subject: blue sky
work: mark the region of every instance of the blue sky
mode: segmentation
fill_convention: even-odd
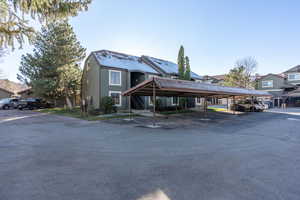
[[[110,1],[94,0],[87,12],[82,13],[70,21],[82,45],[87,48],[88,53],[95,50],[106,49],[136,55],[148,55],[176,62],[179,45],[184,45],[186,53],[190,58],[192,70],[201,75],[210,75],[227,73],[233,66],[237,59],[249,56],[255,57],[259,64],[257,72],[261,74],[282,72],[293,66],[300,64],[300,22],[300,1],[296,0],[250,0],[167,0],[163,1],[159,0],[128,0]],[[16,50],[2,59],[1,67],[9,79],[16,80],[17,73],[21,55],[32,50],[29,45],[25,45],[23,50]]]

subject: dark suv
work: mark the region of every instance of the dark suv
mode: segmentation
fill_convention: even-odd
[[[17,108],[19,103],[19,99],[15,98],[7,98],[5,99],[1,99],[0,102],[0,109],[6,110],[7,109],[13,108]]]
[[[50,108],[54,106],[50,103],[42,99],[38,98],[30,98],[28,99],[22,100],[19,102],[18,109],[20,110],[27,109],[31,110],[45,108]]]

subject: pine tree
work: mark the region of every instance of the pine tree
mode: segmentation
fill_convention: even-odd
[[[186,67],[185,74],[185,80],[191,80],[191,71],[190,67],[189,58],[187,55],[185,58],[185,62],[186,66],[185,69]]]
[[[70,99],[74,99],[77,93],[80,89],[81,70],[79,66],[80,62],[84,59],[86,49],[83,48],[77,40],[76,36],[71,26],[66,20],[61,22],[54,22],[42,27],[41,33],[38,34],[34,44],[34,49],[32,54],[23,55],[21,61],[21,65],[19,69],[20,73],[18,79],[31,85],[36,94],[48,98],[57,99],[64,97],[69,108],[73,106]]]
[[[185,75],[185,62],[184,51],[184,47],[182,46],[180,46],[180,50],[179,51],[177,60],[178,68],[178,73],[179,79],[184,79]]]
[[[71,0],[73,1],[65,0],[4,0],[0,0],[0,47],[9,47],[14,48],[14,43],[17,42],[19,43],[21,48],[26,38],[28,38],[30,42],[35,34],[34,28],[29,25],[29,21],[25,19],[29,17],[35,20],[35,19],[41,22],[49,22],[57,20],[65,19],[70,16],[76,16],[79,12],[83,10],[87,10],[87,6],[91,3],[91,0]]]

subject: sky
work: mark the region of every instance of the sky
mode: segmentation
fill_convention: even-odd
[[[80,42],[87,50],[87,55],[92,51],[106,49],[139,56],[147,55],[176,62],[180,45],[184,46],[186,55],[189,56],[192,70],[200,75],[215,75],[227,73],[234,65],[236,60],[250,56],[254,57],[258,63],[257,73],[261,74],[274,73],[280,73],[300,63],[300,0],[250,0],[163,0],[118,0],[112,1],[94,0],[87,11],[81,13],[77,16],[69,19]],[[16,50],[3,57],[0,66],[9,80],[17,81],[16,75],[18,71],[21,55],[32,52],[32,46],[26,44],[22,50]]]

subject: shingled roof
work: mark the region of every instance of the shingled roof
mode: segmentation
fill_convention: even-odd
[[[298,66],[293,67],[283,73],[291,73],[296,72],[300,72],[300,65],[296,65]]]
[[[178,75],[178,65],[170,61],[165,60],[152,57],[148,56],[142,56],[142,58],[146,59],[156,66],[157,67],[161,68],[159,69],[161,70],[168,74],[174,75]],[[203,77],[193,72],[191,72],[191,78],[198,79],[203,79]]]
[[[12,94],[16,94],[20,91],[27,89],[29,88],[25,85],[11,81],[7,79],[0,79],[0,89],[1,89],[8,92]]]
[[[178,75],[178,65],[172,62],[148,56],[142,56],[140,57],[126,54],[107,50],[101,50],[99,51],[92,52],[96,59],[100,65],[108,67],[124,69],[130,71],[138,71],[156,74],[161,74],[162,72],[167,74],[174,75]],[[191,72],[191,77],[195,79],[202,79],[202,76],[199,75],[193,72]]]
[[[130,55],[111,51],[105,50],[101,50],[99,51],[93,52],[96,58],[100,65],[108,67],[113,67],[123,69],[125,69],[129,71],[141,71],[145,72],[158,74],[158,72],[148,65],[141,60],[140,57]]]

